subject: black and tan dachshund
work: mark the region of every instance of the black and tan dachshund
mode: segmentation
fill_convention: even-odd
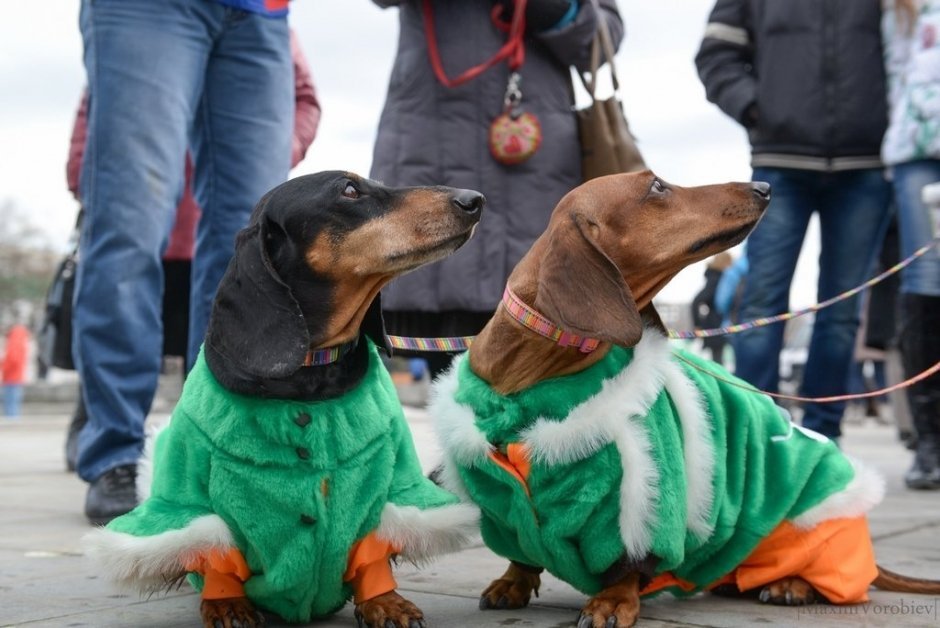
[[[470,238],[481,215],[484,197],[475,191],[435,187],[395,189],[344,172],[328,172],[297,178],[269,193],[256,208],[249,227],[239,235],[236,256],[219,287],[205,343],[206,358],[214,375],[229,389],[249,395],[307,399],[334,397],[356,386],[366,365],[362,354],[321,371],[299,368],[310,348],[340,345],[357,337],[361,329],[383,347],[385,342],[378,297],[380,289],[392,278],[453,253]]]
[[[201,615],[206,626],[255,626],[264,622],[258,608],[301,622],[331,614],[354,594],[359,625],[408,628],[424,627],[422,611],[396,593],[389,560],[395,554],[417,562],[457,548],[476,530],[477,512],[423,477],[394,387],[376,351],[386,343],[377,296],[383,286],[394,277],[453,253],[472,236],[485,200],[478,192],[441,187],[392,188],[346,172],[332,171],[296,178],[272,190],[258,203],[248,226],[238,236],[235,255],[218,289],[202,356],[193,367],[170,423],[152,439],[152,479],[142,470],[144,500],[135,510],[88,536],[87,549],[114,579],[142,591],[155,591],[188,575],[202,587]]]

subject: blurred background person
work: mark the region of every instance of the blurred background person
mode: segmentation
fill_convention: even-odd
[[[162,258],[164,284],[161,313],[162,333],[162,356],[181,356],[185,361],[193,344],[201,344],[201,336],[190,341],[190,311],[192,263],[197,225],[201,211],[193,193],[193,165],[191,156],[187,151],[182,192],[176,208],[174,220]],[[296,166],[303,158],[315,138],[321,115],[321,108],[307,60],[294,32],[290,30],[290,46],[294,75],[294,129],[291,148],[291,167]],[[66,169],[68,189],[80,203],[79,184],[87,133],[88,90],[82,94],[73,126]],[[71,472],[77,468],[78,436],[87,421],[87,413],[80,385],[78,399],[67,432],[65,447],[66,469]],[[185,362],[184,376],[191,363]]]
[[[79,19],[89,95],[88,132],[80,184],[84,220],[74,301],[74,355],[89,419],[79,435],[78,473],[89,485],[85,505],[86,518],[100,525],[136,506],[136,465],[144,443],[144,422],[152,404],[161,367],[162,258],[183,184],[186,148],[194,155],[194,193],[202,211],[196,234],[192,273],[189,362],[206,328],[213,295],[233,253],[236,233],[246,224],[253,207],[267,191],[288,178],[294,103],[286,0],[181,0],[171,3],[129,0],[114,3],[82,0]]]
[[[693,299],[691,306],[693,324],[698,329],[711,329],[721,327],[723,318],[721,311],[717,308],[715,298],[718,285],[724,272],[731,266],[733,260],[729,252],[722,252],[709,260],[704,274],[705,284]],[[723,354],[727,341],[725,335],[718,335],[702,338],[703,348],[709,352],[711,359],[719,364],[723,364]]]
[[[891,274],[862,293],[862,302],[859,328],[857,332],[853,364],[850,370],[847,386],[847,394],[864,393],[898,383],[889,379],[889,361],[897,358],[897,322],[899,274]],[[903,410],[895,412],[895,398],[890,394],[848,401],[843,420],[860,423],[868,416],[880,423],[896,422],[901,430],[901,423],[904,419]],[[896,217],[893,213],[877,259],[869,274],[875,277],[898,263],[899,242]]]
[[[739,313],[743,322],[788,311],[791,282],[810,218],[815,212],[819,216],[821,236],[817,297],[820,302],[863,283],[889,221],[889,192],[879,154],[887,119],[880,29],[881,11],[879,0],[832,0],[823,6],[816,0],[717,0],[711,14],[695,61],[708,99],[747,129],[752,151],[753,180],[768,181],[772,187],[772,201],[763,219],[747,240],[748,271]],[[853,297],[820,311],[816,317],[800,391],[802,396],[819,397],[844,394],[858,323],[858,297]],[[780,354],[784,339],[784,325],[768,325],[732,337],[736,361],[736,374],[762,390],[778,393],[780,381]],[[839,438],[844,403],[806,404],[803,425],[831,438]]]
[[[432,69],[431,56],[439,59],[447,76],[454,77],[494,56],[507,41],[505,26],[513,16],[515,1],[373,0],[380,7],[398,6],[400,15],[399,42],[375,144],[371,176],[390,185],[436,184],[482,190],[487,198],[486,215],[472,240],[453,256],[394,280],[381,295],[390,334],[423,337],[473,336],[482,329],[499,303],[510,271],[546,227],[552,210],[562,196],[581,182],[581,163],[570,66],[585,72],[589,67],[591,46],[599,19],[606,20],[616,49],[624,33],[615,0],[528,0],[525,10],[524,62],[520,69],[523,111],[538,117],[543,143],[529,159],[509,166],[491,156],[487,129],[503,111],[510,70],[506,62],[494,64],[469,82],[453,87],[444,86]],[[427,353],[431,378],[448,366],[450,355]],[[433,34],[437,47],[429,46],[429,31]]]
[[[18,323],[12,325],[6,333],[2,362],[0,369],[2,373],[2,383],[4,415],[9,418],[16,418],[21,415],[21,411],[29,350],[30,334],[26,326]]]
[[[940,205],[940,193],[931,202],[931,185],[940,182],[940,0],[889,0],[885,7],[883,25],[885,61],[889,87],[890,121],[882,149],[883,160],[891,169],[895,202],[897,207],[900,238],[900,257],[906,258],[937,235],[938,224],[931,219],[931,204]],[[901,272],[900,346],[905,377],[913,377],[940,361],[940,251],[935,247]],[[916,440],[915,459],[905,478],[906,485],[913,489],[940,489],[940,375],[936,374],[908,388],[908,399]]]

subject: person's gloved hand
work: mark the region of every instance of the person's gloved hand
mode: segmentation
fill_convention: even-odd
[[[544,31],[553,27],[563,18],[576,0],[528,0],[525,9],[525,25],[526,31],[531,33]],[[500,19],[505,22],[511,21],[515,4],[514,0],[497,0],[497,4],[502,5],[503,9]]]

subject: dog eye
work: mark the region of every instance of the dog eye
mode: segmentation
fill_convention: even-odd
[[[651,186],[651,191],[658,194],[663,194],[668,190],[663,183],[658,179],[654,179]]]
[[[345,198],[356,199],[360,196],[359,192],[353,184],[349,182],[347,182],[342,194]]]

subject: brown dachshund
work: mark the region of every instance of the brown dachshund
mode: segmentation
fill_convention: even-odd
[[[481,609],[525,607],[544,568],[593,597],[582,610],[578,628],[624,628],[637,622],[640,596],[667,590],[682,595],[704,590],[737,594],[752,593],[765,603],[804,604],[819,600],[845,603],[865,600],[869,584],[896,591],[940,594],[940,583],[903,578],[876,567],[863,513],[879,500],[884,487],[876,475],[846,458],[831,441],[794,425],[767,397],[733,386],[733,377],[716,365],[669,346],[651,300],[682,269],[741,242],[760,220],[772,194],[767,183],[735,183],[682,189],[645,172],[596,178],[572,191],[558,203],[547,229],[511,274],[504,303],[472,345],[469,355],[436,383],[431,407],[444,452],[442,483],[481,507],[483,539],[491,549],[512,560],[507,572],[485,589],[480,602]]]
[[[485,200],[478,192],[441,187],[393,188],[341,171],[298,177],[276,188],[258,203],[248,227],[239,234],[234,257],[218,290],[202,356],[193,367],[171,422],[153,440],[152,481],[141,472],[143,501],[135,510],[88,536],[88,550],[115,580],[145,592],[163,589],[189,574],[202,589],[201,613],[205,627],[246,628],[263,624],[262,608],[295,623],[330,615],[354,595],[359,625],[381,628],[423,628],[423,612],[396,593],[389,560],[394,555],[421,562],[440,552],[455,550],[476,528],[476,512],[423,477],[397,395],[376,348],[386,345],[377,296],[391,278],[452,253],[472,236]]]

